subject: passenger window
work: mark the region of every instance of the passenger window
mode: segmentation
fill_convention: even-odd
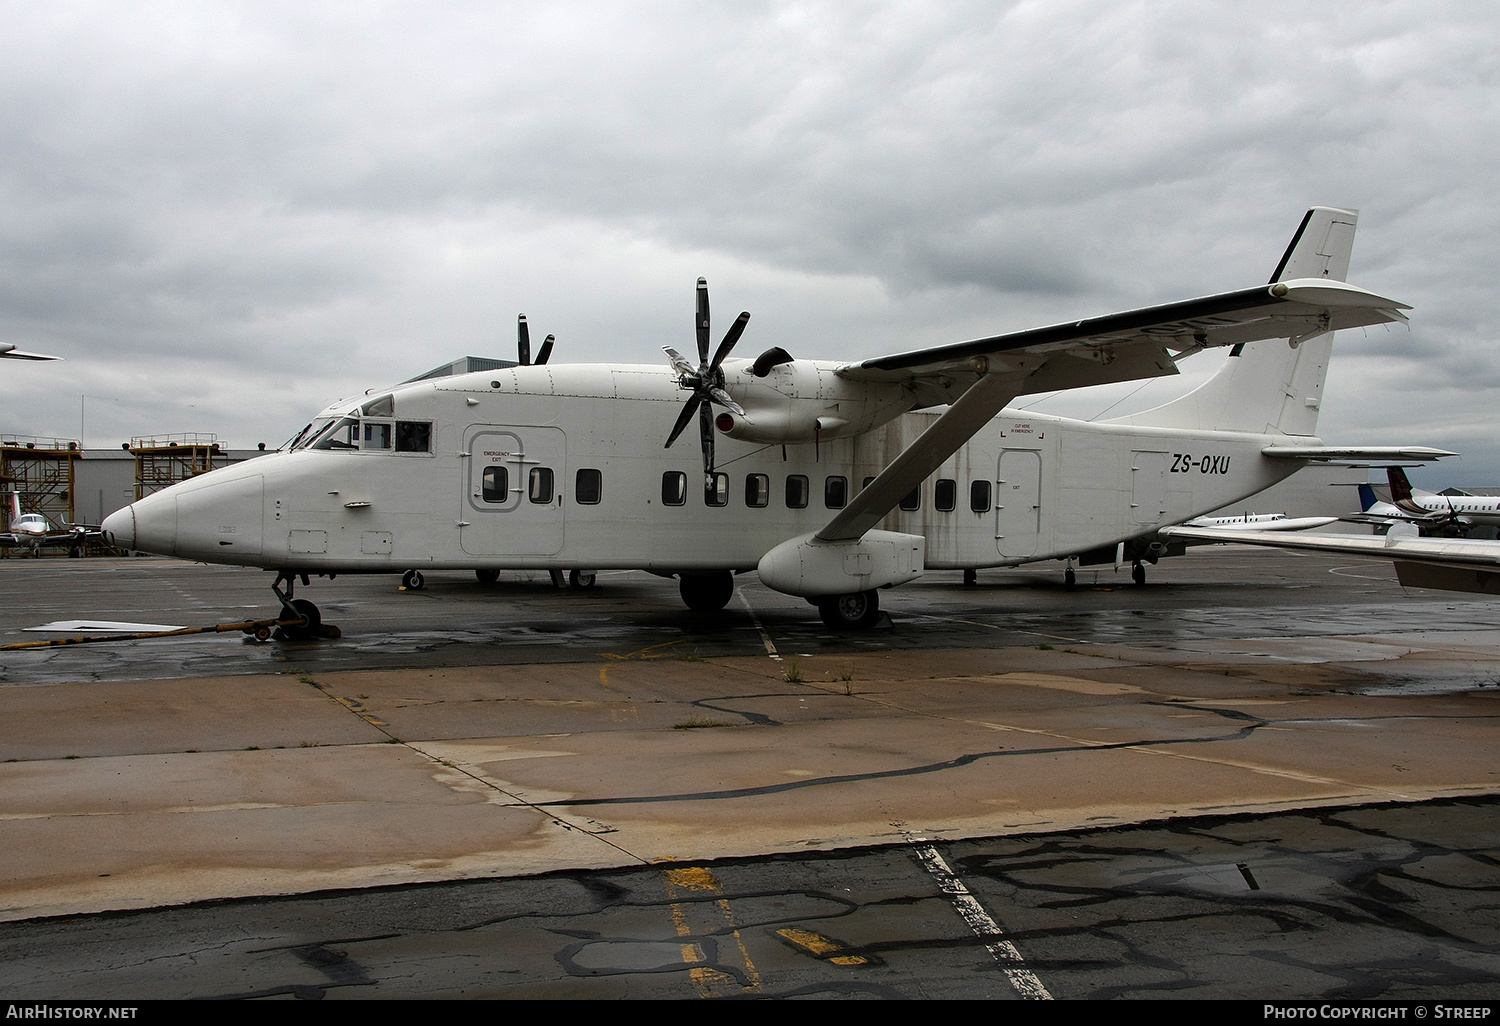
[[[543,504],[550,503],[553,498],[553,472],[551,468],[535,467],[529,471],[528,496],[530,502],[536,504]]]
[[[661,497],[662,503],[666,505],[679,506],[685,504],[686,492],[686,473],[678,471],[663,472],[662,478]]]
[[[907,511],[915,511],[920,508],[921,500],[921,486],[919,485],[902,498],[899,504],[900,509]]]
[[[715,473],[705,481],[705,505],[713,507],[720,507],[728,505],[729,491],[728,475],[724,473]]]
[[[391,447],[392,425],[385,423],[377,423],[365,422],[363,426],[363,438],[362,447],[368,449],[389,450]]]
[[[808,504],[810,488],[809,479],[803,475],[789,475],[786,480],[785,499],[788,508],[797,509],[805,508]]]
[[[601,501],[602,489],[602,472],[597,469],[579,469],[575,476],[575,502],[582,504],[597,504]]]
[[[751,474],[746,476],[745,489],[745,502],[748,507],[763,508],[768,505],[769,497],[769,476],[764,474]]]
[[[953,511],[956,507],[956,482],[951,479],[940,479],[936,482],[934,494],[934,506],[936,510],[943,512]]]
[[[988,512],[991,507],[991,482],[987,480],[976,480],[971,483],[970,505],[972,512],[981,513]]]
[[[431,451],[431,432],[432,426],[430,422],[397,421],[395,428],[395,452],[424,453]]]
[[[826,508],[835,509],[842,509],[847,503],[847,478],[840,476],[830,476],[825,479],[825,492],[824,499]]]
[[[490,466],[484,468],[482,476],[482,497],[484,502],[503,503],[509,500],[508,469],[502,466]]]

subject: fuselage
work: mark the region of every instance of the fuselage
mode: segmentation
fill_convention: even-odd
[[[931,424],[940,411],[875,416],[875,426],[845,437],[782,444],[718,437],[716,478],[708,484],[692,433],[662,448],[684,398],[671,371],[653,366],[565,365],[520,367],[421,382],[335,406],[292,448],[179,483],[110,516],[103,527],[125,547],[205,561],[301,572],[399,572],[410,569],[644,569],[665,574],[754,569],[763,554],[787,539],[815,531]],[[1260,455],[1276,435],[1090,423],[1006,409],[970,440],[879,526],[924,538],[927,568],[978,568],[1068,556],[1142,536],[1262,491],[1301,465]],[[892,396],[842,397],[833,381],[821,393],[788,396],[788,423],[814,413],[852,423],[894,402]]]

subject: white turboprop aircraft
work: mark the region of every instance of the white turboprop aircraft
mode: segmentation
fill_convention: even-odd
[[[1392,499],[1390,503],[1379,501],[1369,484],[1360,486],[1362,513],[1345,516],[1347,521],[1382,524],[1411,523],[1419,527],[1438,528],[1454,527],[1461,533],[1475,525],[1500,526],[1500,496],[1448,495],[1413,490],[1401,466],[1393,466],[1386,469]]]
[[[590,571],[628,567],[679,578],[682,599],[695,611],[719,610],[732,596],[734,574],[753,570],[772,589],[810,599],[832,627],[865,626],[877,619],[878,590],[911,581],[926,569],[992,567],[1074,556],[1156,538],[1158,529],[1250,497],[1311,461],[1357,450],[1328,450],[1313,435],[1334,330],[1406,320],[1405,305],[1344,283],[1357,217],[1353,210],[1309,210],[1268,285],[854,363],[797,359],[776,347],[751,360],[728,358],[750,315],[742,313],[711,357],[706,283],[697,284],[697,365],[666,348],[670,365],[532,365],[419,381],[330,406],[284,450],[175,484],[111,515],[103,526],[119,546],[198,560],[273,568],[284,618],[298,620],[293,636],[316,634],[321,614],[292,590],[311,575],[432,569]],[[1190,394],[1146,413],[1095,424],[1003,408],[1019,395],[1176,373],[1177,358],[1213,346],[1233,346],[1223,369]],[[696,417],[703,458],[671,445]]]

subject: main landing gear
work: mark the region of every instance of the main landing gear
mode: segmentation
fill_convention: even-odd
[[[692,612],[707,613],[720,611],[726,606],[733,594],[734,589],[733,574],[728,570],[699,574],[682,574],[679,578],[679,590],[683,601]]]
[[[820,615],[825,625],[836,630],[864,629],[873,626],[879,618],[879,606],[878,593],[873,590],[863,592],[823,597],[816,600]]]
[[[1133,582],[1140,587],[1146,584],[1146,573],[1144,564],[1138,559],[1133,562],[1131,573]]]
[[[320,637],[335,638],[341,636],[337,626],[322,624],[320,609],[311,601],[293,598],[295,583],[299,577],[305,587],[308,583],[308,575],[280,572],[273,586],[273,591],[281,602],[281,624],[272,636],[280,640],[302,641]],[[281,586],[284,581],[286,586],[284,591]]]

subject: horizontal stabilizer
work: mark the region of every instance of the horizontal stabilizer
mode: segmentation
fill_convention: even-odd
[[[1454,452],[1425,446],[1336,447],[1322,446],[1292,446],[1274,445],[1262,448],[1262,454],[1268,457],[1304,460],[1321,463],[1354,466],[1385,466],[1393,464],[1418,464],[1458,455]]]

